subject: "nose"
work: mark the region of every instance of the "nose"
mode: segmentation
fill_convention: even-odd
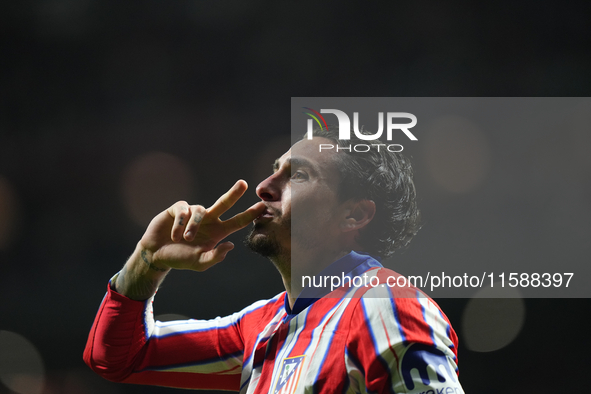
[[[281,194],[281,187],[279,177],[279,172],[276,172],[259,183],[256,189],[257,194],[261,200],[266,201],[276,201],[280,200]]]

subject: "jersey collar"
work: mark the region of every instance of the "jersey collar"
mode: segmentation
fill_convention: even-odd
[[[383,268],[380,257],[375,257],[363,252],[353,251],[334,262],[319,273],[316,278],[327,276],[342,276],[351,277],[360,276],[369,269],[377,267]],[[290,308],[287,293],[285,293],[284,304],[288,319],[290,319],[330,292],[330,287],[326,288],[322,287],[305,287],[296,300],[293,309]]]

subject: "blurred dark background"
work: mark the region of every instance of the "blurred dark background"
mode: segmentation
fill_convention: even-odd
[[[0,13],[0,382],[0,393],[165,393],[179,390],[114,384],[93,375],[81,360],[87,334],[110,277],[122,267],[150,218],[180,198],[209,205],[239,178],[247,179],[252,189],[235,211],[256,201],[254,186],[269,172],[272,160],[289,148],[290,97],[324,96],[591,96],[591,6],[586,2],[440,2],[423,0],[411,3],[371,2],[178,1],[174,2],[144,1],[47,0],[3,2]],[[462,346],[468,324],[462,322],[470,301],[463,299],[437,299],[460,335],[460,377],[467,393],[562,392],[581,389],[588,362],[591,301],[584,299],[526,299],[517,304],[487,303],[511,329],[501,347]],[[240,234],[230,238],[238,244],[225,263],[205,273],[173,272],[157,296],[156,313],[206,318],[232,313],[258,299],[270,297],[283,290],[279,276],[268,262],[243,249]],[[454,213],[469,205],[473,194],[449,195],[434,199],[424,195],[421,206],[428,221],[443,223],[454,221]],[[582,160],[575,178],[579,197],[590,202],[589,163]],[[589,251],[588,225],[568,228],[577,238],[565,237],[564,228],[557,228],[557,241],[579,239],[582,251]],[[560,174],[550,171],[545,173],[549,189],[560,187]],[[560,137],[541,141],[550,156]],[[11,374],[20,363],[29,367],[28,375]],[[418,172],[417,185],[428,185],[429,180]],[[516,206],[504,206],[517,217],[522,213]],[[429,249],[429,242],[418,237],[419,247]],[[7,352],[20,355],[10,364]],[[412,245],[404,258],[414,257]]]

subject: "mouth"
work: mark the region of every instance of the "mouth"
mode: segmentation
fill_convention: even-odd
[[[269,208],[266,209],[253,221],[258,222],[268,220],[270,220],[275,216]]]

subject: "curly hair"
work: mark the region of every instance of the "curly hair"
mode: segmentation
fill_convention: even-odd
[[[373,148],[366,152],[357,152],[346,150],[340,150],[336,157],[338,161],[337,167],[340,173],[339,194],[341,201],[353,200],[358,201],[365,199],[374,201],[376,208],[376,214],[368,226],[360,231],[357,241],[368,253],[385,258],[392,255],[397,249],[407,246],[410,241],[420,228],[420,213],[416,203],[416,193],[413,181],[413,173],[410,160],[400,153],[389,152],[384,145],[380,150]],[[329,125],[328,130],[315,128],[312,136],[327,138],[340,147],[348,147],[358,143],[367,144],[367,142],[358,138],[352,130],[350,140],[339,140],[338,127]],[[371,144],[384,144],[376,139]],[[372,134],[362,129],[361,133],[367,135]],[[303,138],[308,138],[306,133]]]

